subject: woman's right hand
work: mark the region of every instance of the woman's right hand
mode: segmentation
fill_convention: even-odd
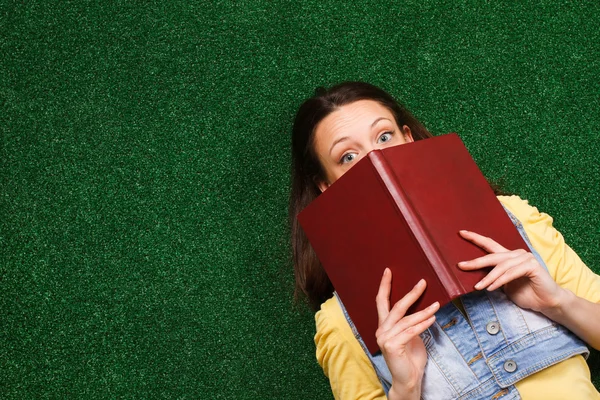
[[[392,386],[388,394],[388,399],[419,399],[422,379],[427,359],[426,349],[419,335],[431,326],[435,320],[434,314],[439,308],[439,302],[434,303],[422,311],[406,316],[407,309],[423,294],[427,284],[423,279],[417,283],[413,289],[400,300],[390,309],[390,298],[392,275],[391,271],[387,268],[384,272],[376,299],[379,322],[378,330],[376,332],[377,342],[392,375]]]

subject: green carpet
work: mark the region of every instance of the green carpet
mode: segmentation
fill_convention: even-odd
[[[528,5],[519,2],[433,1],[373,2],[304,1],[159,1],[2,1],[0,5],[0,312],[0,398],[41,398],[331,399],[328,383],[314,358],[312,313],[293,305],[287,222],[290,128],[295,108],[316,86],[361,79],[381,86],[400,98],[435,134],[458,131],[485,173],[555,217],[555,224],[588,265],[600,273],[600,135],[600,2],[544,2]],[[597,354],[591,361],[595,382],[600,388],[600,365]]]

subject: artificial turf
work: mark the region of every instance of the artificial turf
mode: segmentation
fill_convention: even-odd
[[[293,283],[287,222],[291,122],[296,108],[317,86],[362,79],[387,89],[414,112],[433,133],[458,132],[486,175],[551,215],[568,242],[591,268],[600,273],[600,79],[600,2],[375,1],[111,1],[4,1],[0,5],[0,334],[0,398],[87,398],[316,399],[331,398],[328,383],[314,358],[312,313],[292,302]],[[594,382],[600,388],[600,364],[596,352],[590,361]]]

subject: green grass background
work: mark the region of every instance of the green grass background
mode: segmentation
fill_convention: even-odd
[[[290,126],[295,109],[316,87],[346,80],[364,80],[384,87],[406,104],[434,133],[459,132],[485,174],[555,217],[555,224],[588,265],[600,273],[600,112],[600,3],[552,1],[530,2],[440,1],[159,1],[0,1],[0,251],[0,398],[84,398],[331,399],[328,383],[314,359],[312,313],[294,305],[286,218],[289,175]],[[590,360],[596,385],[600,384],[598,355]]]

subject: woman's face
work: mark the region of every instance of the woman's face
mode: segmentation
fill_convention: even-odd
[[[315,151],[325,173],[325,181],[317,182],[321,192],[325,190],[370,151],[406,143],[414,141],[409,127],[405,125],[400,130],[391,111],[376,101],[370,100],[360,100],[340,107],[322,120],[315,129]]]

